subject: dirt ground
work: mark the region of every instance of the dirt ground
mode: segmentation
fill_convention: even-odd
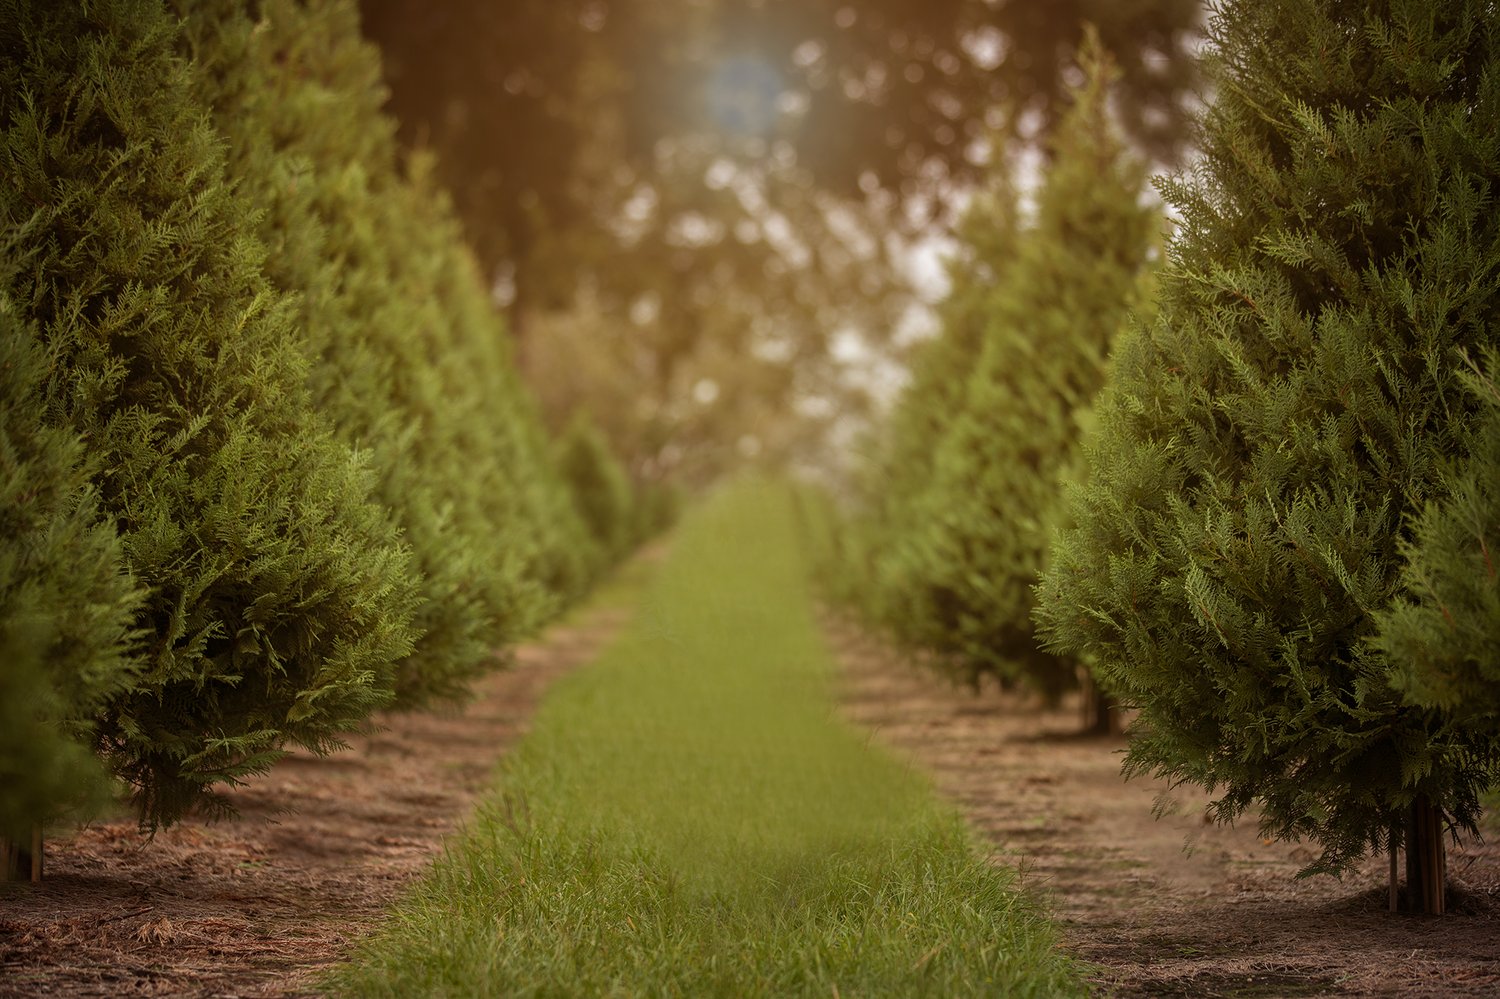
[[[1165,786],[1117,776],[1123,738],[1079,738],[1076,707],[1047,712],[1017,697],[952,687],[848,622],[829,619],[827,635],[845,670],[844,699],[847,715],[932,776],[995,848],[997,862],[1019,865],[1062,923],[1066,947],[1091,965],[1102,994],[1125,996],[1500,996],[1500,847],[1467,842],[1449,849],[1458,913],[1440,918],[1393,917],[1385,912],[1385,864],[1378,858],[1343,881],[1292,877],[1311,855],[1305,847],[1261,841],[1251,824],[1226,829],[1203,821],[1204,797],[1178,789],[1160,821],[1152,817]],[[310,996],[317,972],[343,957],[432,859],[489,782],[496,760],[521,734],[543,692],[562,673],[595,657],[626,621],[622,608],[595,610],[518,650],[516,668],[489,676],[467,710],[443,715],[388,716],[347,752],[326,759],[296,754],[234,797],[240,817],[213,824],[186,822],[147,842],[128,821],[99,823],[48,844],[46,882],[0,887],[0,996]]]
[[[1096,968],[1091,976],[1106,996],[1500,996],[1500,829],[1492,832],[1490,844],[1450,844],[1449,865],[1458,912],[1444,917],[1392,916],[1385,911],[1387,861],[1379,857],[1341,882],[1325,876],[1297,881],[1293,876],[1313,855],[1307,847],[1262,841],[1251,821],[1230,829],[1204,822],[1205,796],[1180,788],[1168,796],[1168,814],[1156,821],[1152,811],[1167,785],[1143,780],[1124,782],[1118,774],[1124,738],[1078,737],[1079,707],[1048,712],[1014,695],[957,688],[912,664],[850,622],[828,620],[829,644],[845,668],[844,700],[848,716],[927,772],[995,847],[998,862],[1022,865],[1027,884],[1044,896],[1060,921],[1068,949]]]
[[[481,681],[474,701],[460,712],[385,716],[371,734],[336,756],[291,755],[266,776],[231,794],[239,817],[211,824],[189,820],[147,841],[129,821],[98,823],[47,845],[45,879],[40,885],[0,885],[0,996],[309,996],[317,972],[342,957],[438,853],[441,839],[456,829],[474,800],[489,784],[497,759],[523,732],[539,698],[555,678],[596,656],[624,623],[624,610],[602,607],[516,651],[516,664]]]

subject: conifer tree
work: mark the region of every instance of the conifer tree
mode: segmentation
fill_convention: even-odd
[[[861,488],[863,508],[841,539],[859,602],[872,617],[887,624],[896,636],[912,644],[934,646],[945,632],[925,627],[938,617],[928,608],[921,612],[913,606],[911,574],[921,555],[912,548],[921,531],[919,499],[930,486],[937,447],[963,406],[966,384],[981,351],[994,287],[1015,252],[1017,200],[1008,180],[1008,164],[999,160],[984,191],[969,206],[958,232],[959,250],[946,262],[951,291],[939,308],[940,329],[936,337],[920,346],[911,366],[911,378],[885,425],[874,461]]]
[[[531,599],[523,589],[513,595],[518,608],[504,619],[517,622],[516,635],[525,634],[587,588],[600,562],[554,459],[554,446],[545,429],[537,403],[521,381],[503,318],[497,313],[479,265],[466,243],[450,199],[437,185],[431,159],[423,157],[409,165],[410,198],[402,214],[405,227],[395,235],[428,270],[435,290],[432,302],[442,321],[452,324],[452,348],[438,358],[455,385],[461,382],[468,388],[459,451],[464,455],[493,455],[484,475],[470,477],[470,505],[491,523],[509,525],[493,558],[516,563],[527,588],[539,591],[539,598]]]
[[[229,142],[229,174],[262,211],[259,232],[269,249],[267,272],[278,288],[297,294],[307,353],[318,360],[308,374],[314,398],[345,440],[370,454],[381,500],[394,511],[423,575],[417,646],[397,670],[397,702],[404,707],[463,695],[470,677],[493,662],[496,651],[533,629],[556,601],[531,563],[541,530],[527,515],[522,495],[550,471],[518,459],[532,417],[511,408],[509,397],[525,390],[500,376],[510,363],[502,348],[506,335],[494,318],[453,301],[477,275],[458,256],[457,233],[437,192],[402,175],[391,121],[384,113],[379,53],[360,37],[357,9],[347,0],[202,0],[177,0],[200,93]]]
[[[634,539],[631,486],[627,475],[597,427],[585,414],[579,413],[571,422],[558,441],[557,465],[570,491],[581,518],[604,559],[611,561],[617,559]]]
[[[333,440],[306,398],[306,366],[292,330],[289,304],[262,276],[263,249],[245,228],[255,213],[226,186],[220,140],[192,92],[190,66],[176,54],[179,26],[155,0],[101,0],[89,3],[6,0],[0,6],[0,152],[6,163],[0,209],[26,259],[7,289],[21,318],[34,323],[52,362],[40,395],[49,419],[83,439],[97,470],[91,478],[102,511],[119,530],[124,564],[147,591],[135,623],[144,635],[132,650],[133,681],[110,699],[96,721],[97,738],[115,772],[135,787],[145,823],[171,822],[194,804],[220,805],[210,788],[266,768],[287,742],[325,751],[390,697],[394,662],[410,652],[414,588],[409,559],[385,510],[369,500],[370,477],[359,456]]]
[[[1074,495],[1076,527],[1060,534],[1039,600],[1039,618],[1057,649],[1093,656],[1108,685],[1142,710],[1125,768],[1197,783],[1217,792],[1216,816],[1230,821],[1256,802],[1267,834],[1316,840],[1323,852],[1308,871],[1342,871],[1368,849],[1405,843],[1409,903],[1441,912],[1441,825],[1473,828],[1477,792],[1500,776],[1487,735],[1451,725],[1439,711],[1405,704],[1394,679],[1407,669],[1371,642],[1376,618],[1401,592],[1403,519],[1439,493],[1443,455],[1461,451],[1475,407],[1459,385],[1457,351],[1494,344],[1500,215],[1493,210],[1500,173],[1500,20],[1488,2],[1235,0],[1219,6],[1211,28],[1215,100],[1202,121],[1203,158],[1193,174],[1164,188],[1183,216],[1161,284],[1159,318],[1124,337],[1102,402],[1088,485]]]
[[[1052,159],[1037,198],[1037,220],[1017,237],[1017,248],[988,297],[983,345],[966,385],[961,409],[938,442],[927,489],[921,494],[913,529],[910,612],[927,621],[921,631],[966,674],[988,673],[1024,680],[1051,699],[1075,683],[1076,666],[1038,650],[1032,634],[1033,587],[1045,561],[1048,529],[1060,500],[1062,483],[1073,469],[1079,434],[1078,413],[1085,411],[1102,385],[1109,346],[1138,295],[1158,224],[1156,211],[1143,203],[1145,169],[1128,154],[1111,116],[1108,99],[1114,71],[1093,35],[1079,58],[1087,77],[1052,141]]]
[[[1376,615],[1378,631],[1373,642],[1391,665],[1394,685],[1414,704],[1441,710],[1453,723],[1500,740],[1500,380],[1500,359],[1492,353],[1483,369],[1465,373],[1464,380],[1482,412],[1479,425],[1462,453],[1446,463],[1442,498],[1428,504],[1414,520],[1412,538],[1402,543],[1404,595]]]
[[[113,526],[100,518],[81,443],[72,433],[48,424],[40,391],[48,376],[48,360],[32,328],[21,322],[8,296],[0,295],[0,664],[0,840],[28,846],[34,828],[104,801],[109,787],[105,771],[93,754],[95,713],[132,681],[127,648],[139,593],[121,567],[120,548]]]

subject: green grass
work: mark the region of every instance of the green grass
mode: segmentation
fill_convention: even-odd
[[[357,995],[532,996],[851,996],[1072,995],[1086,991],[1037,905],[1016,890],[1013,875],[985,864],[955,813],[938,802],[926,781],[875,749],[835,715],[830,690],[831,662],[816,631],[786,490],[766,483],[742,483],[721,494],[682,525],[670,556],[647,587],[634,626],[599,661],[562,682],[543,704],[533,730],[501,769],[499,790],[377,935],[328,981],[332,992]]]

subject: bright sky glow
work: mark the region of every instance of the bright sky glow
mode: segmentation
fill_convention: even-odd
[[[719,67],[709,84],[707,97],[710,114],[715,124],[725,132],[743,136],[764,136],[770,133],[779,115],[778,100],[784,88],[779,73],[765,60],[750,55],[729,60]]]

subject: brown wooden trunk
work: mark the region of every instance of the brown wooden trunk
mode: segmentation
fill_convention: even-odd
[[[42,830],[41,826],[35,826],[29,842],[11,840],[0,838],[0,871],[5,881],[27,881],[38,882],[42,880],[44,855]]]
[[[1119,711],[1113,700],[1097,683],[1089,671],[1081,669],[1082,697],[1082,730],[1085,734],[1102,735],[1120,734],[1122,728]]]
[[[1398,869],[1398,847],[1399,841],[1397,828],[1393,825],[1390,834],[1388,846],[1389,861],[1388,882],[1388,906],[1391,913],[1399,912]]]
[[[1406,829],[1406,910],[1415,913],[1442,915],[1445,911],[1446,863],[1442,813],[1425,794],[1419,794],[1408,810]]]

